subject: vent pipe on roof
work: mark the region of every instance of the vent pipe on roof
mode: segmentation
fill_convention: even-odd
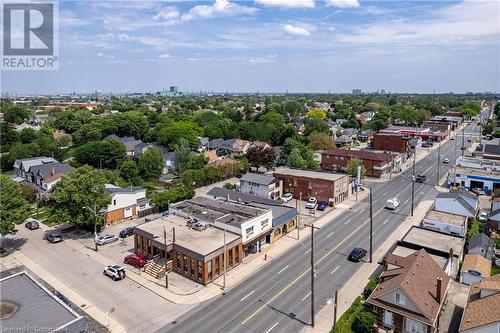
[[[225,199],[227,203],[229,200],[229,194],[226,194]]]
[[[383,267],[384,271],[387,271],[388,269],[388,262],[387,257],[384,257],[383,260]]]
[[[441,304],[441,300],[442,284],[442,278],[438,277],[437,276],[436,283],[436,302],[437,300],[438,304]]]

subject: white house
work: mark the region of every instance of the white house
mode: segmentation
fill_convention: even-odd
[[[106,223],[110,224],[124,220],[136,218],[142,215],[146,215],[144,212],[152,207],[146,197],[146,190],[140,187],[121,188],[117,186],[106,184],[106,190],[111,196],[111,204],[106,209]]]
[[[473,218],[476,216],[479,208],[479,201],[477,195],[462,189],[459,189],[451,192],[439,193],[435,200],[435,210],[452,214]]]
[[[282,196],[282,180],[271,175],[258,174],[254,173],[245,173],[240,180],[240,192],[266,198],[275,199],[280,199]]]
[[[425,216],[421,222],[421,226],[427,229],[435,230],[440,232],[458,236],[464,237],[467,230],[467,218],[463,216],[439,211],[435,210],[430,210]]]
[[[491,266],[491,260],[489,260],[480,255],[467,254],[464,258],[461,269],[460,274],[460,281],[461,283],[469,285],[473,283],[482,281],[490,276]]]

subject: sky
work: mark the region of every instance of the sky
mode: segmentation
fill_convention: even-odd
[[[269,0],[242,1],[217,0],[204,2],[184,1],[59,1],[59,69],[55,71],[2,71],[1,93],[18,94],[88,93],[98,90],[104,93],[153,92],[175,85],[182,91],[247,92],[349,92],[356,87],[366,92],[381,89],[392,92],[465,92],[500,91],[500,1],[374,1],[352,0]]]

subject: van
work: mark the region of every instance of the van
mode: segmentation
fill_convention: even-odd
[[[394,210],[400,205],[400,202],[397,196],[386,201],[385,208],[389,209]]]

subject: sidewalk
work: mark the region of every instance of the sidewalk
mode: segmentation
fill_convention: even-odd
[[[408,231],[412,225],[418,225],[432,205],[434,200],[424,200],[415,209],[416,214],[412,217],[408,216],[403,222],[385,241],[374,253],[372,263],[364,263],[362,267],[354,274],[346,285],[338,291],[338,296],[339,300],[337,311],[337,321],[341,316],[347,310],[357,297],[361,295],[371,276],[378,267],[378,262],[381,261],[387,250]],[[316,316],[316,324],[314,328],[308,326],[304,332],[329,332],[333,324],[333,301],[332,304],[322,308]]]

